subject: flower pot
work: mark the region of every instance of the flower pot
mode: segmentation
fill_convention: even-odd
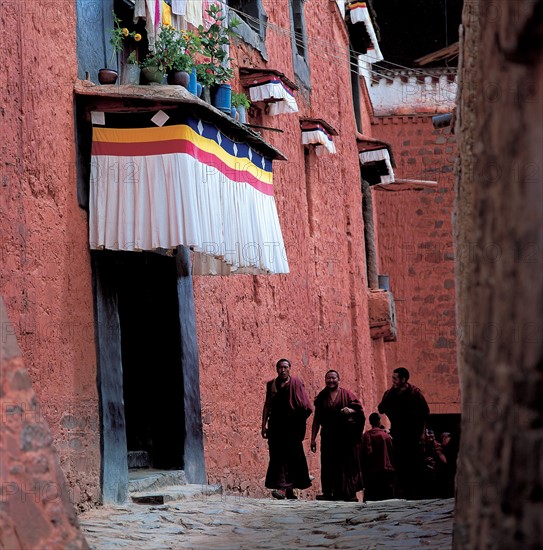
[[[218,109],[222,111],[227,114],[230,114],[231,108],[231,85],[227,84],[220,84],[214,88],[214,92],[212,96],[212,104]]]
[[[193,68],[189,76],[189,84],[187,88],[189,92],[195,95],[197,95],[197,76],[196,67],[193,67]]]
[[[230,115],[234,120],[237,120],[238,116],[238,113],[236,107],[232,106],[231,108]]]
[[[187,72],[183,71],[171,71],[168,75],[168,84],[173,85],[178,85],[187,88],[189,84],[190,80],[190,76]]]
[[[138,85],[140,82],[140,76],[141,70],[139,66],[134,64],[126,64],[123,69],[121,73],[121,84],[126,85],[133,84]]]
[[[246,107],[238,104],[237,109],[239,117],[239,122],[243,124],[247,123],[246,122]]]
[[[202,87],[201,99],[206,102],[210,104],[211,104],[211,95],[209,87],[205,86]]]
[[[158,67],[154,66],[148,66],[141,69],[142,74],[145,80],[150,84],[159,84],[163,81],[164,74]]]
[[[98,79],[100,84],[115,84],[117,79],[118,75],[117,71],[111,69],[103,68],[98,71]]]
[[[197,82],[196,85],[196,93],[197,97],[201,97],[202,93],[203,87],[201,83]]]

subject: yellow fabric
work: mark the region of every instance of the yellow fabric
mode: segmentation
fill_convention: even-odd
[[[188,140],[203,151],[214,155],[232,169],[247,171],[254,177],[266,184],[273,185],[273,173],[253,164],[248,157],[234,157],[226,151],[215,141],[201,136],[187,125],[175,125],[163,127],[126,129],[105,128],[93,127],[93,141],[111,143],[135,143],[180,140]]]
[[[172,16],[171,7],[163,0],[162,1],[162,24],[165,26],[171,26],[172,22]]]

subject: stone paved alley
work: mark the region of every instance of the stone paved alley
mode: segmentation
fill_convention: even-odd
[[[348,503],[313,501],[279,501],[229,496],[214,495],[202,498],[175,502],[157,506],[130,504],[96,509],[82,514],[80,520],[87,541],[93,549],[141,548],[146,549],[252,549],[330,548],[345,549],[400,549],[423,548],[447,549],[451,547],[454,499],[440,500],[410,501],[395,500],[370,503]]]

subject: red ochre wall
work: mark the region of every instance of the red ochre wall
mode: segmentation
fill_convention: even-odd
[[[274,162],[275,195],[291,274],[258,277],[236,276],[228,278],[194,277],[199,347],[206,464],[210,481],[222,483],[227,490],[262,494],[268,456],[266,441],[261,438],[260,428],[266,381],[276,376],[275,362],[284,356],[293,362],[292,374],[303,378],[312,401],[324,384],[324,373],[332,367],[342,374],[342,383],[359,395],[368,411],[376,406],[373,347],[369,334],[360,181],[347,53],[343,62],[327,56],[321,45],[310,40],[311,93],[296,92],[299,114],[262,117],[261,124],[282,129],[282,133],[263,130],[263,137],[284,153],[290,160]],[[338,130],[339,136],[334,138],[338,154],[318,158],[313,151],[306,166],[300,133],[299,116],[323,118]],[[305,12],[309,37],[325,38],[317,29],[327,26],[326,40],[337,41],[347,51],[347,40],[336,3],[322,1]],[[278,34],[269,27],[267,37],[268,67],[278,69],[291,78],[293,74],[290,37]],[[289,28],[288,4],[266,2],[265,7],[271,22],[284,28]],[[234,53],[237,64],[248,66],[261,61],[257,55],[241,45]],[[319,454],[311,455],[306,438],[305,445],[316,490],[320,486]]]
[[[43,419],[49,424],[73,500],[83,505],[99,497],[99,431],[92,295],[87,232],[87,215],[77,204],[74,162],[75,154],[73,103],[73,83],[77,75],[75,23],[75,2],[8,1],[0,5],[0,29],[3,66],[0,89],[1,148],[0,163],[0,266],[0,289],[39,402],[35,409],[25,411],[29,421],[38,422]],[[2,339],[11,328],[2,324]]]
[[[345,50],[345,62],[337,60],[337,50],[326,56],[321,43],[309,44],[312,93],[296,92],[300,114],[261,117],[264,124],[282,129],[282,134],[264,130],[263,137],[288,156],[288,162],[274,162],[274,180],[277,205],[291,271],[289,275],[264,276],[194,277],[194,284],[199,350],[205,453],[208,478],[234,492],[262,494],[267,461],[267,443],[259,436],[265,382],[275,376],[275,363],[281,356],[293,360],[292,373],[305,381],[311,400],[323,386],[325,372],[332,367],[342,374],[342,383],[360,396],[367,412],[374,410],[380,396],[375,384],[382,376],[384,356],[379,343],[370,339],[369,331],[360,184],[347,50],[348,39],[336,3],[319,0],[319,9],[306,9],[308,35],[322,39],[321,27],[327,25],[326,41],[338,41]],[[12,2],[1,5],[0,32],[6,39],[2,44],[5,83],[1,87],[2,146],[0,231],[2,235],[0,289],[41,407],[38,412],[49,423],[74,502],[84,507],[99,500],[100,445],[93,307],[87,231],[87,214],[77,204],[74,160],[73,83],[76,77],[75,3]],[[266,42],[269,60],[265,65],[259,55],[240,42],[231,51],[237,66],[256,64],[280,70],[293,79],[291,38],[269,28]],[[314,151],[305,160],[298,116],[322,117],[340,132],[335,139],[338,155],[316,158]],[[290,26],[287,5],[269,2],[264,5],[271,22],[287,30]],[[314,492],[319,486],[319,457],[308,452],[311,473],[315,475]]]
[[[455,295],[455,252],[453,247],[452,220],[454,193],[454,168],[456,149],[455,138],[450,128],[434,130],[430,115],[375,117],[373,121],[373,136],[391,144],[397,165],[395,169],[396,179],[431,180],[438,182],[436,186],[424,186],[411,183],[402,183],[389,187],[373,187],[373,195],[378,243],[379,273],[390,275],[390,285],[395,297],[398,328],[397,342],[385,343],[388,373],[400,366],[410,370],[412,383],[421,388],[430,404],[432,414],[460,413],[459,385],[456,361]]]

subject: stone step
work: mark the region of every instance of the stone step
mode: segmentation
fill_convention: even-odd
[[[182,486],[178,485],[164,487],[158,490],[135,492],[130,494],[132,501],[139,504],[150,504],[155,505],[164,504],[168,502],[192,499],[202,499],[208,496],[222,494],[222,486],[219,484],[215,485],[197,484],[187,484]]]
[[[188,484],[183,470],[163,470],[142,469],[138,470],[129,470],[129,493],[159,490],[164,487],[175,486],[182,486]]]

